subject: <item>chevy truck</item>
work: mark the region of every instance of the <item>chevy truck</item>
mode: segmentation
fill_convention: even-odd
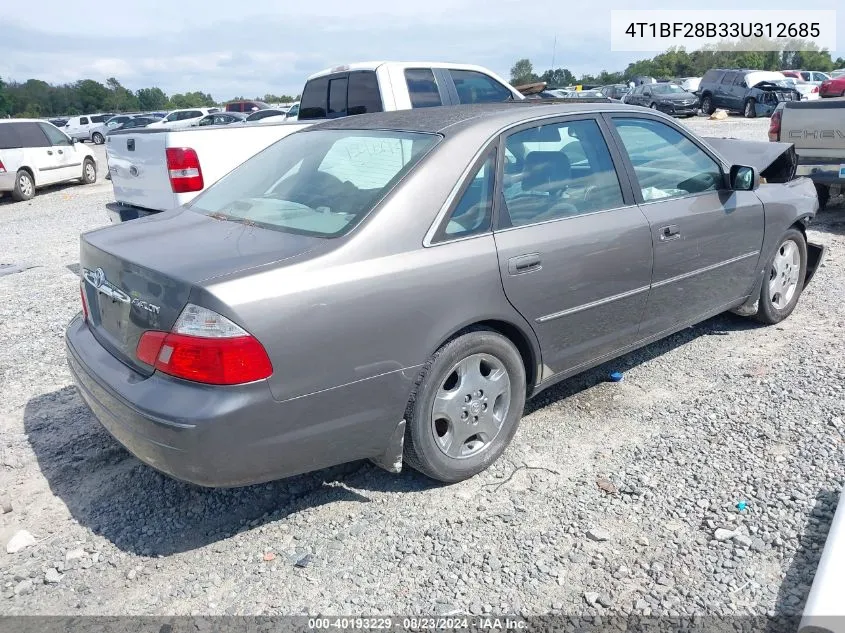
[[[768,135],[770,141],[792,143],[797,157],[796,176],[805,176],[811,179],[816,187],[820,210],[824,208],[830,198],[845,191],[845,98],[835,98],[815,101],[781,102],[772,115]]]
[[[106,154],[116,202],[106,205],[111,222],[120,222],[163,211],[185,204],[238,165],[287,135],[322,120],[367,113],[446,105],[525,100],[524,95],[490,70],[474,65],[427,62],[366,62],[334,67],[309,76],[302,92],[298,122],[259,122],[240,125],[212,126],[174,131],[152,128],[114,132],[107,137]]]

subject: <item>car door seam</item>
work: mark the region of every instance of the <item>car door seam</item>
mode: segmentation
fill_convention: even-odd
[[[581,312],[585,310],[601,306],[612,302],[630,297],[650,290],[652,285],[648,285],[630,290],[584,304],[546,315],[537,318],[535,322],[543,323]]]
[[[759,255],[760,251],[756,250],[748,253],[719,262],[657,282],[654,282],[651,287],[654,289],[679,281],[704,273],[712,271],[721,267],[735,263],[751,257]]]

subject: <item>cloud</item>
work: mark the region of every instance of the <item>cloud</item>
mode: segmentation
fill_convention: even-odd
[[[179,2],[150,0],[130,17],[117,10],[86,12],[67,11],[66,0],[31,0],[27,18],[4,19],[2,34],[4,54],[0,57],[0,76],[17,80],[36,78],[59,84],[89,77],[101,81],[113,76],[132,89],[157,85],[170,94],[200,89],[222,100],[238,95],[249,96],[300,92],[308,75],[326,67],[356,61],[379,59],[452,61],[481,64],[506,77],[514,60],[528,56],[539,71],[552,66],[565,67],[576,73],[623,69],[629,62],[648,55],[610,52],[609,26],[611,8],[653,8],[656,0],[607,0],[599,6],[574,6],[554,0],[427,0],[423,3],[380,0],[357,3],[339,0],[296,4],[296,12],[280,13],[276,0],[252,0],[234,8],[230,1],[210,0]],[[753,0],[758,8],[792,8],[792,0]],[[836,8],[836,1],[822,0],[812,8]],[[731,0],[716,0],[707,6],[735,7]],[[839,30],[845,33],[845,12],[839,12]]]

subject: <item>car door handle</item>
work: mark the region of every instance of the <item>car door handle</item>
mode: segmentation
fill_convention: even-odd
[[[659,239],[662,241],[668,241],[680,238],[681,234],[678,225],[670,225],[659,228]]]
[[[57,150],[58,154],[63,154],[63,150]]]
[[[47,153],[48,155],[52,155],[53,154],[52,150],[48,150]]]
[[[510,275],[514,275],[521,274],[542,269],[540,254],[538,253],[532,253],[513,257],[508,260],[508,271]]]

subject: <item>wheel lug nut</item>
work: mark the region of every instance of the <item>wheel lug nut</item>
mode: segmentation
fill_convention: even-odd
[[[466,394],[468,395],[465,395],[465,402],[469,403],[471,400],[472,399],[470,394]]]

